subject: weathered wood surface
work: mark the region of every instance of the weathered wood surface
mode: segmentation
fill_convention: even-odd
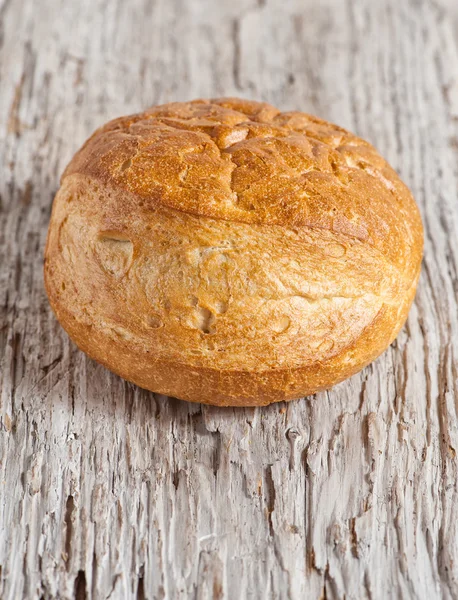
[[[0,0],[0,307],[1,313],[0,530],[1,598],[150,598],[244,599],[373,598],[458,598],[457,404],[458,400],[458,9],[454,1],[274,0],[141,0],[131,1]],[[374,142],[411,187],[421,207],[425,225],[425,262],[416,302],[397,342],[375,363],[349,381],[312,398],[256,410],[215,409],[152,395],[120,380],[84,356],[71,344],[51,313],[43,290],[42,255],[52,198],[65,163],[92,130],[106,120],[159,102],[213,95],[237,95],[268,100],[284,109],[300,108],[338,122]]]

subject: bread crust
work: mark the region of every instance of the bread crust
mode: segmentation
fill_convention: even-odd
[[[401,329],[414,296],[422,259],[423,231],[418,209],[407,187],[371,145],[339,127],[303,113],[282,113],[268,104],[228,98],[161,105],[137,115],[114,120],[95,132],[67,166],[54,202],[45,255],[45,283],[50,302],[63,327],[82,350],[124,378],[150,390],[192,401],[220,405],[262,405],[307,395],[329,387],[355,373],[382,353]]]

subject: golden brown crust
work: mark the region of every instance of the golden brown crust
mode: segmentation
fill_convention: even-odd
[[[54,204],[46,252],[45,279],[50,302],[63,326],[83,350],[122,376],[148,389],[191,400],[217,404],[254,405],[301,396],[330,386],[357,371],[381,353],[394,338],[405,319],[415,291],[422,255],[422,227],[418,211],[408,189],[372,146],[339,127],[302,113],[282,113],[267,104],[234,99],[168,104],[106,124],[91,137],[67,167]]]

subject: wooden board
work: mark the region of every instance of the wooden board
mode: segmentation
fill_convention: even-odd
[[[0,598],[185,599],[312,598],[381,599],[392,598],[449,599],[458,597],[457,409],[458,391],[458,10],[453,0],[324,0],[153,0],[77,0],[0,0],[0,392]],[[303,109],[344,125],[373,142],[409,184],[422,210],[425,227],[425,263],[415,304],[399,339],[380,359],[350,380],[316,397],[256,410],[216,409],[155,396],[118,379],[79,352],[60,328],[50,310],[43,287],[42,256],[52,199],[65,164],[94,128],[111,118],[166,101],[216,95],[237,95],[270,101],[283,109]]]

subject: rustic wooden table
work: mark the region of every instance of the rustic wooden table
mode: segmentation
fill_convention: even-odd
[[[0,598],[185,599],[458,598],[458,498],[457,475],[458,425],[458,5],[452,0],[319,0],[153,0],[79,0],[0,0],[0,353],[1,361],[0,460]],[[233,410],[194,405],[141,391],[95,364],[74,347],[51,313],[43,287],[42,256],[52,199],[64,166],[84,139],[105,120],[169,100],[232,94],[270,101],[284,109],[302,109],[339,123],[373,142],[408,182],[422,210],[425,227],[425,261],[415,305],[398,340],[379,360],[345,383],[315,397],[259,409]]]

